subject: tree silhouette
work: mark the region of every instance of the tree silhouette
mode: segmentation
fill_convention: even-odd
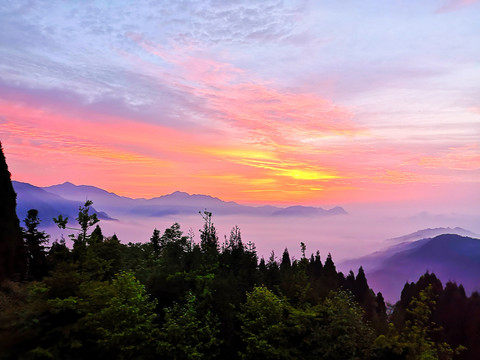
[[[11,175],[8,169],[1,142],[0,143],[0,234],[0,281],[6,278],[24,278],[27,266],[25,248],[22,239],[22,234],[19,220],[16,213],[16,195],[11,180]]]
[[[45,245],[48,241],[49,236],[43,231],[38,231],[37,227],[40,223],[38,216],[38,210],[34,209],[30,209],[27,214],[27,216],[24,221],[26,227],[23,231],[23,235],[26,247],[28,259],[28,277],[37,280],[43,277],[47,272],[47,267]]]

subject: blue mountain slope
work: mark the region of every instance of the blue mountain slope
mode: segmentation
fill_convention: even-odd
[[[451,281],[463,284],[467,292],[480,291],[480,240],[455,234],[444,234],[435,237],[397,245],[385,251],[376,253],[361,259],[357,259],[357,264],[363,261],[365,265],[365,270],[369,283],[375,291],[381,291],[386,299],[390,301],[397,301],[405,282],[417,281],[419,277],[427,271],[435,273],[444,283]]]
[[[420,230],[410,234],[390,239],[389,240],[396,242],[403,242],[421,240],[421,239],[430,238],[440,235],[445,234],[454,234],[471,237],[477,237],[478,235],[468,230],[458,227],[453,228],[447,227],[448,228],[442,227],[437,228],[431,228]]]
[[[108,212],[113,211],[118,211],[131,208],[146,201],[145,199],[132,199],[127,197],[119,196],[116,194],[93,186],[81,185],[75,185],[69,182],[64,182],[66,183],[41,188],[48,192],[58,195],[67,200],[79,201],[92,200],[98,208]]]
[[[48,226],[53,224],[53,217],[57,217],[59,215],[67,216],[71,219],[75,219],[78,215],[78,208],[85,203],[84,202],[71,200],[68,200],[56,194],[51,193],[39,187],[37,187],[27,183],[12,181],[15,191],[17,194],[17,214],[20,220],[24,220],[29,209],[37,209],[43,226]],[[109,215],[104,212],[96,211],[94,207],[92,211],[96,212],[99,218],[105,220],[113,220]]]

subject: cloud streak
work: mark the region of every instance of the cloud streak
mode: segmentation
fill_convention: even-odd
[[[436,13],[439,14],[452,12],[460,10],[471,5],[477,4],[479,0],[448,0],[446,3],[436,10]]]

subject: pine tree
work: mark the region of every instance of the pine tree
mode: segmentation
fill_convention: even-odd
[[[336,268],[332,259],[332,257],[330,253],[329,253],[326,260],[323,268],[324,272],[324,274],[328,277],[332,277],[332,278],[336,277],[337,273]]]
[[[289,271],[291,268],[291,261],[288,250],[286,247],[285,249],[282,256],[282,260],[280,264],[280,271],[283,272]]]
[[[153,250],[156,255],[158,255],[160,251],[160,232],[159,230],[155,228],[152,235],[150,239],[151,245],[152,243]]]
[[[200,230],[201,234],[200,236],[201,240],[200,246],[203,252],[208,254],[217,255],[219,250],[218,237],[214,225],[212,221],[212,213],[204,210],[204,214],[200,213],[204,221],[204,226],[202,230]]]
[[[22,278],[25,276],[27,265],[25,249],[22,238],[22,234],[19,220],[16,213],[16,195],[11,180],[11,175],[8,168],[1,143],[0,144],[0,235],[0,282],[6,278],[15,279]]]
[[[43,231],[39,231],[37,228],[40,223],[38,216],[38,210],[34,209],[30,209],[27,214],[27,217],[23,220],[26,227],[23,231],[28,260],[28,276],[30,279],[39,280],[46,274],[48,269],[47,264],[45,248],[44,244],[48,242],[49,235]]]
[[[89,245],[92,245],[101,243],[104,241],[104,237],[101,229],[99,225],[96,225],[95,229],[92,232],[89,239],[87,241]]]

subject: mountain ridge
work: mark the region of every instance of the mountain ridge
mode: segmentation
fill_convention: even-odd
[[[53,217],[60,215],[74,219],[78,214],[78,208],[84,204],[84,201],[66,199],[59,195],[47,191],[40,187],[37,187],[31,184],[23,182],[12,181],[12,184],[17,195],[17,214],[22,221],[26,216],[28,211],[33,208],[39,210],[39,216],[46,225],[53,225]],[[116,220],[103,211],[99,211],[94,207],[92,207],[93,212],[97,213],[97,216],[102,220]]]
[[[378,251],[363,257],[346,261],[340,264],[341,267],[355,269],[357,265],[363,267],[371,287],[377,291],[381,291],[387,301],[396,300],[406,282],[416,281],[424,272],[433,272],[444,284],[449,281],[463,284],[467,292],[480,291],[480,280],[478,276],[480,272],[480,239],[454,234],[446,233],[430,238],[397,244],[383,251]],[[458,228],[446,228],[452,230]]]
[[[132,215],[154,217],[183,214],[195,214],[205,209],[218,215],[232,215],[236,214],[266,216],[307,216],[311,215],[320,216],[328,216],[348,214],[343,208],[337,206],[331,209],[326,209],[319,207],[309,207],[298,205],[284,208],[268,205],[258,207],[239,204],[232,201],[224,201],[219,198],[208,195],[196,194],[191,194],[181,191],[177,191],[148,199],[140,198],[135,199],[119,195],[91,185],[76,185],[70,182],[43,187],[37,187],[31,184],[12,181],[20,193],[26,189],[20,184],[27,184],[36,189],[40,189],[45,192],[44,196],[48,198],[47,194],[54,195],[65,201],[62,205],[67,206],[69,201],[82,202],[88,199],[93,201],[95,207],[104,211],[107,219],[110,212],[112,216],[125,215]],[[26,198],[20,195],[22,202]],[[34,207],[34,202],[30,205]]]
[[[454,234],[473,237],[478,237],[479,235],[467,230],[460,227],[453,227],[455,228],[447,227],[438,227],[436,228],[428,228],[416,231],[412,233],[405,235],[388,239],[389,241],[396,242],[401,242],[414,241],[433,237],[444,234]]]

